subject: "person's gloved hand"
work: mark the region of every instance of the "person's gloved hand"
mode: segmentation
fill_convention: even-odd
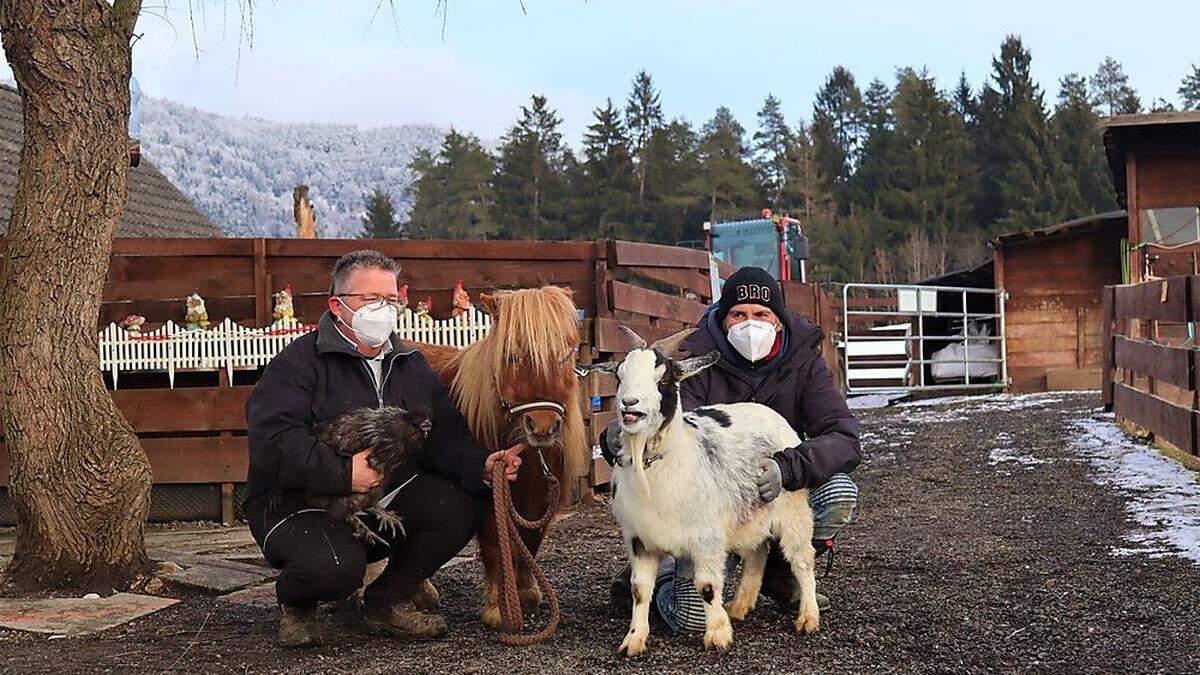
[[[778,464],[773,458],[768,458],[761,467],[761,472],[757,479],[757,485],[760,496],[764,502],[770,502],[779,496],[782,490],[782,475]]]
[[[621,438],[620,419],[613,419],[608,425],[605,432],[605,448],[607,452],[606,458],[610,465],[615,465],[623,453],[623,448]]]

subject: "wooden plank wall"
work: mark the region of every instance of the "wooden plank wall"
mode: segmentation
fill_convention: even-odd
[[[1188,335],[1200,314],[1200,276],[1185,276],[1128,285],[1108,286],[1104,291],[1102,326],[1104,337],[1102,345],[1103,402],[1119,417],[1152,432],[1156,437],[1192,454],[1197,454],[1200,428],[1200,378],[1197,366],[1197,351],[1193,339],[1179,337]],[[1169,326],[1179,330],[1168,331]]]
[[[1055,379],[1068,383],[1069,388],[1099,387],[1101,356],[1101,292],[1105,285],[1120,283],[1120,240],[1124,233],[1125,219],[1115,219],[1081,233],[1003,245],[996,257],[1009,295],[1006,305],[1006,324],[1009,371],[1014,392],[1046,391]]]

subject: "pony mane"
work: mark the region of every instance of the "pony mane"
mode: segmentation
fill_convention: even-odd
[[[495,374],[501,370],[510,356],[518,357],[530,369],[529,376],[545,381],[560,378],[564,368],[573,366],[572,354],[580,340],[580,323],[576,308],[568,291],[556,286],[546,286],[541,288],[496,292],[495,297],[500,316],[484,337],[462,351],[449,366],[456,371],[450,386],[451,393],[477,439],[491,448],[501,448],[508,435],[508,416],[502,405],[495,384]],[[567,410],[563,420],[562,441],[567,477],[578,477],[586,452],[585,435],[582,416],[577,397],[573,395],[564,403]],[[578,384],[573,367],[569,372],[573,390]]]

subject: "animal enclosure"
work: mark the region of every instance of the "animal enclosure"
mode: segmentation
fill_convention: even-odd
[[[448,317],[454,284],[461,278],[471,293],[554,284],[570,289],[583,317],[581,363],[604,361],[624,353],[626,343],[618,328],[622,322],[655,339],[696,321],[712,296],[709,256],[703,251],[612,240],[569,242],[478,241],[117,238],[114,245],[96,333],[132,314],[144,316],[143,335],[185,321],[185,298],[194,292],[204,298],[209,319],[235,333],[239,328],[260,330],[272,325],[272,295],[290,285],[297,322],[314,324],[326,307],[332,265],[344,252],[370,246],[390,255],[401,264],[400,284],[407,284],[412,305],[429,297],[434,317]],[[238,517],[247,464],[244,407],[263,363],[199,362],[192,367],[121,370],[112,397],[135,429],[150,460],[156,485],[151,508],[152,520],[206,519],[231,521]],[[592,444],[612,417],[613,384],[591,376],[582,380],[580,401]],[[833,314],[822,310],[828,304],[815,286],[792,284],[787,289],[789,305],[826,324]],[[0,524],[13,522],[13,513],[7,499],[8,455],[0,444]],[[606,467],[594,466],[575,488],[584,490],[607,479]],[[728,266],[719,266],[721,277],[733,272]]]

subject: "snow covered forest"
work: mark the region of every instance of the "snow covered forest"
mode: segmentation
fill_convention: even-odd
[[[292,189],[299,184],[307,184],[318,215],[318,233],[323,238],[358,237],[363,229],[364,196],[377,187],[392,197],[398,220],[406,220],[411,204],[407,189],[414,177],[408,166],[420,148],[437,148],[445,131],[433,126],[411,124],[374,128],[339,124],[285,123],[206,112],[168,100],[145,97],[141,101],[141,143],[144,154],[207,215],[230,236],[253,237],[294,236]]]

